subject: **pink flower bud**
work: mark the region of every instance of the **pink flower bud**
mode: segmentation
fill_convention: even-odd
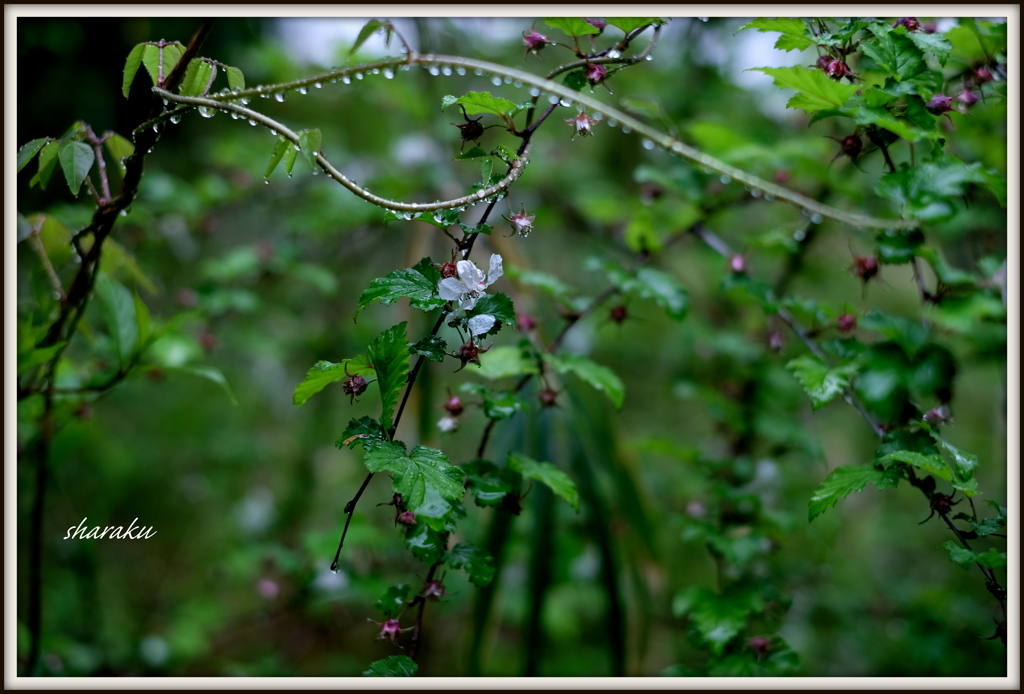
[[[573,140],[575,135],[586,136],[592,135],[592,127],[597,121],[588,117],[584,111],[580,111],[577,116],[571,119],[564,119],[566,123],[574,126],[575,130]]]

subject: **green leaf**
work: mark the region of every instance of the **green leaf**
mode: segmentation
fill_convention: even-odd
[[[512,266],[505,266],[506,275],[522,284],[538,288],[566,305],[571,305],[571,299],[575,292],[556,277],[547,273],[529,270],[522,271]]]
[[[226,378],[220,370],[216,368],[207,366],[180,366],[178,367],[165,367],[166,370],[189,374],[201,377],[214,383],[220,386],[223,391],[234,405],[238,405],[237,400]]]
[[[445,563],[456,569],[461,568],[465,570],[471,583],[479,587],[483,587],[489,585],[493,579],[495,572],[494,560],[491,555],[471,544],[462,543],[455,546],[444,558]]]
[[[348,53],[349,57],[353,56],[366,40],[373,34],[386,25],[382,22],[373,18],[362,27],[352,47]]]
[[[100,272],[96,279],[96,293],[101,305],[109,333],[122,369],[128,365],[139,338],[138,326],[136,320],[135,303],[131,292],[104,272]]]
[[[441,362],[447,355],[447,344],[445,340],[434,335],[430,335],[409,346],[410,354],[419,356],[423,356],[432,361]]]
[[[807,26],[803,20],[796,18],[759,18],[739,29],[738,31],[756,27],[760,33],[771,32],[778,32],[782,34],[775,44],[776,49],[787,51],[794,50],[803,50],[814,45],[814,40],[810,38]]]
[[[573,373],[594,388],[605,393],[617,410],[621,410],[624,400],[624,385],[617,375],[607,367],[599,365],[587,358],[579,355],[563,354],[559,356],[544,354],[543,359],[549,363],[558,374]]]
[[[905,35],[919,50],[932,53],[938,60],[941,67],[944,67],[952,50],[952,45],[946,37],[939,33],[929,34],[922,32],[910,32]]]
[[[286,145],[284,149],[283,157],[286,173],[291,177],[298,152],[298,150],[291,141],[286,141]]]
[[[569,36],[574,37],[595,34],[599,34],[601,31],[581,18],[561,18],[545,17],[544,23],[553,28],[559,29]]]
[[[870,309],[858,322],[859,327],[878,332],[898,344],[908,359],[914,360],[928,342],[930,330],[918,321],[903,317],[889,316],[876,309]]]
[[[119,135],[113,134],[104,141],[105,147],[121,172],[126,169],[122,160],[130,156],[134,153],[135,147],[133,143]]]
[[[481,362],[480,368],[472,372],[492,380],[505,377],[540,373],[536,361],[527,356],[520,347],[503,346],[492,348],[486,352],[478,354]]]
[[[404,655],[392,655],[373,662],[367,670],[363,672],[363,677],[411,677],[415,676],[418,670],[418,664],[408,656]]]
[[[924,241],[924,234],[919,230],[884,230],[877,233],[875,238],[878,249],[878,260],[884,264],[898,264],[909,263],[915,255],[915,251]]]
[[[215,67],[210,63],[203,59],[196,58],[190,61],[180,85],[179,90],[180,94],[187,96],[200,96],[205,93],[208,87],[211,83],[211,79],[214,74]],[[165,76],[169,74],[165,69]]]
[[[467,160],[486,156],[489,154],[478,146],[474,146],[472,149],[455,157],[454,160]]]
[[[266,180],[272,174],[284,156],[286,151],[293,148],[292,143],[281,135],[278,140],[271,155],[264,177]]]
[[[335,443],[336,447],[341,448],[345,446],[353,448],[357,445],[362,445],[365,451],[375,447],[385,440],[385,433],[379,421],[367,416],[361,418],[350,420],[340,439]]]
[[[953,518],[958,520],[962,520],[968,523],[976,534],[980,537],[987,536],[1000,531],[1003,527],[996,518],[984,518],[981,523],[976,522],[971,516],[965,513],[958,513]]]
[[[368,349],[369,359],[377,373],[382,405],[381,424],[385,430],[390,430],[394,424],[392,418],[398,399],[399,393],[406,383],[409,355],[405,321],[383,332],[370,345]]]
[[[146,45],[144,44],[137,44],[130,52],[126,60],[123,75],[122,92],[124,97],[128,98],[131,85],[142,61],[143,55]]]
[[[18,355],[17,374],[19,377],[36,367],[51,361],[67,342],[62,342],[51,346],[34,350]]]
[[[678,285],[674,278],[666,273],[647,267],[642,267],[636,271],[635,280],[625,289],[633,289],[643,298],[653,300],[656,305],[664,309],[670,317],[677,321],[682,321],[687,315],[689,308],[689,295],[687,291]]]
[[[399,612],[404,608],[410,587],[408,584],[398,584],[389,587],[381,597],[374,602],[375,608],[383,614],[386,618],[390,618]]]
[[[243,72],[239,68],[231,66],[226,66],[225,70],[230,90],[245,90],[245,81]]]
[[[310,130],[304,130],[299,133],[299,146],[304,156],[314,169],[318,169],[318,164],[316,158],[316,153],[320,150],[322,142],[322,137],[320,129],[314,129]]]
[[[986,553],[977,553],[958,545],[954,541],[950,540],[943,543],[942,547],[947,548],[951,560],[966,569],[976,562],[989,569],[1000,568],[1007,566],[1007,554],[991,547]]]
[[[508,458],[508,467],[522,474],[523,478],[535,479],[546,485],[554,493],[569,503],[578,514],[580,507],[579,496],[575,484],[565,473],[549,462],[538,462],[522,454],[510,452]]]
[[[965,479],[971,477],[978,466],[978,458],[974,455],[960,450],[952,445],[936,432],[932,432],[932,437],[936,442],[940,448],[946,450],[953,458],[956,471],[961,477]]]
[[[496,506],[500,505],[505,497],[515,489],[516,485],[508,478],[518,474],[507,468],[499,468],[488,460],[477,459],[461,465],[468,481],[468,489],[476,504],[481,507]]]
[[[662,24],[661,20],[656,17],[609,17],[604,19],[608,24],[617,27],[626,34],[642,26],[653,24]]]
[[[812,494],[809,504],[809,522],[852,492],[860,492],[868,482],[873,482],[880,489],[893,487],[893,479],[898,479],[898,471],[882,470],[870,465],[860,466],[842,466],[833,470]]]
[[[25,144],[18,150],[17,159],[17,171],[20,172],[49,141],[49,138],[37,138]]]
[[[177,65],[185,51],[185,46],[179,42],[174,42],[164,46],[164,79],[166,80]]]
[[[902,207],[903,215],[931,222],[945,221],[957,213],[952,200],[965,194],[968,184],[984,185],[998,195],[998,186],[993,187],[993,179],[978,163],[968,166],[956,158],[948,155],[934,161],[923,163],[913,170],[904,162],[897,171],[883,175],[875,187],[875,192],[894,201]]]
[[[38,159],[38,170],[36,174],[30,181],[30,186],[34,186],[38,183],[42,189],[45,190],[53,172],[56,168],[58,160],[59,141],[51,140],[41,148]]]
[[[489,393],[485,396],[484,403],[484,413],[488,418],[498,420],[510,418],[525,408],[525,404],[524,399],[514,393],[504,391],[494,394]]]
[[[423,523],[419,523],[408,530],[405,543],[407,548],[422,562],[427,565],[431,565],[441,560],[444,556],[447,540],[444,534],[434,530]]]
[[[576,91],[582,90],[587,83],[586,72],[582,69],[567,72],[562,81],[565,86]]]
[[[818,410],[849,386],[849,377],[855,370],[848,366],[830,369],[818,358],[808,355],[804,355],[788,362],[786,368],[791,370],[811,400],[813,409]]]
[[[787,108],[799,108],[808,113],[824,109],[837,108],[843,106],[858,89],[857,85],[845,85],[828,77],[821,70],[799,67],[777,68],[752,68],[753,71],[759,71],[773,77],[775,85],[783,88],[794,89],[799,93],[787,103]]]
[[[731,587],[728,593],[718,594],[706,588],[691,585],[673,598],[673,614],[677,617],[689,617],[693,628],[708,644],[713,655],[721,655],[725,648],[745,628],[749,615],[764,610],[764,598],[758,593],[749,589]]]
[[[320,392],[329,384],[344,380],[355,375],[365,376],[374,373],[374,369],[366,356],[360,355],[352,359],[347,359],[340,363],[334,363],[327,361],[318,361],[307,373],[304,379],[295,389],[293,395],[293,405],[300,407],[313,395]]]
[[[95,160],[95,154],[92,148],[86,143],[68,140],[62,140],[58,147],[58,156],[69,187],[72,193],[77,196],[82,183],[86,178]]]
[[[426,258],[416,266],[408,269],[393,271],[383,278],[377,278],[372,281],[370,287],[363,291],[360,296],[354,320],[358,318],[360,312],[376,300],[388,305],[401,298],[408,297],[413,308],[428,311],[444,306],[446,302],[438,296],[437,289],[441,274],[430,265],[430,258]]]
[[[868,26],[868,30],[875,35],[875,39],[864,41],[861,45],[861,50],[898,81],[911,77],[919,73],[923,67],[923,57],[921,51],[906,37],[894,32],[892,28],[886,25],[873,24]]]
[[[467,115],[490,114],[500,116],[507,115],[516,109],[516,104],[506,99],[492,96],[490,92],[470,92],[451,103],[459,104],[465,107]]]
[[[463,472],[450,464],[447,457],[440,451],[417,444],[407,456],[405,446],[400,442],[386,441],[366,452],[364,463],[370,472],[388,471],[392,473],[394,492],[401,494],[407,508],[415,509],[424,504],[429,489],[448,502],[458,502],[463,495]]]
[[[923,454],[918,452],[904,450],[891,453],[881,458],[880,462],[887,464],[898,462],[909,464],[936,476],[948,482],[952,480],[952,472],[940,456]]]
[[[516,324],[515,310],[511,299],[503,293],[498,292],[493,294],[487,294],[480,298],[471,313],[472,316],[481,315],[492,315],[496,320],[495,324],[486,335],[498,333],[502,324],[512,326]]]

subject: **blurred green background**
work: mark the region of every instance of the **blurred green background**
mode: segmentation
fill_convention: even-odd
[[[387,476],[376,476],[357,510],[337,575],[328,570],[344,518],[342,510],[366,474],[358,455],[333,446],[349,419],[378,412],[371,396],[353,405],[336,385],[296,409],[290,395],[312,363],[353,357],[381,330],[408,319],[410,340],[429,332],[433,320],[406,305],[372,306],[353,322],[358,295],[372,279],[429,257],[448,260],[449,240],[426,223],[382,222],[383,212],[317,176],[300,157],[294,176],[260,180],[276,138],[223,114],[207,120],[194,113],[167,129],[146,162],[140,195],[112,237],[136,259],[151,288],[126,266],[119,274],[161,319],[196,308],[157,357],[219,367],[239,403],[208,381],[181,374],[134,377],[78,413],[54,440],[45,537],[43,670],[50,675],[352,676],[398,648],[376,639],[374,602],[391,584],[422,582],[427,569],[406,551],[393,521]],[[535,488],[503,536],[493,510],[468,505],[459,538],[504,547],[496,588],[482,592],[456,571],[444,578],[450,597],[426,610],[420,675],[655,675],[674,665],[700,669],[709,659],[672,611],[673,597],[689,586],[717,587],[716,561],[690,529],[721,502],[722,485],[751,498],[762,543],[731,575],[772,587],[781,607],[748,633],[781,636],[800,658],[794,674],[816,676],[1004,676],[1007,651],[991,636],[997,609],[977,570],[962,570],[939,547],[951,534],[929,511],[921,494],[905,485],[883,494],[870,485],[808,524],[807,499],[831,468],[869,462],[877,443],[869,427],[840,399],[816,413],[784,364],[806,351],[790,335],[776,352],[767,337],[785,328],[739,292],[723,289],[728,263],[691,236],[657,253],[651,265],[673,275],[691,294],[691,314],[679,324],[647,300],[626,301],[631,320],[616,325],[603,308],[574,326],[564,346],[611,367],[627,385],[621,414],[579,382],[564,381],[558,409],[542,411],[530,389],[531,411],[499,424],[488,450],[495,461],[514,448],[569,471],[585,496],[581,515]],[[603,123],[592,138],[570,140],[573,108],[558,108],[535,138],[530,165],[509,200],[537,215],[530,238],[510,238],[502,201],[473,258],[499,252],[508,267],[548,272],[590,297],[607,285],[590,258],[631,262],[624,237],[630,224],[647,224],[659,239],[704,215],[705,224],[747,255],[751,275],[770,284],[786,270],[794,230],[807,227],[798,210],[752,196]],[[831,163],[840,119],[809,125],[764,74],[740,72],[753,66],[813,65],[816,55],[772,51],[773,36],[736,32],[744,19],[675,19],[649,61],[624,71],[594,96],[626,105],[710,152],[769,179],[784,171],[788,186],[841,207],[887,217],[897,212],[871,191],[883,168],[879,154]],[[443,95],[488,90],[516,102],[529,98],[525,88],[415,70],[253,104],[294,129],[319,127],[327,155],[343,172],[384,197],[422,201],[461,195],[480,178],[476,161],[457,161],[459,115],[439,110]],[[126,100],[119,94],[124,60],[134,43],[164,38],[188,43],[198,19],[18,19],[18,142],[63,133],[76,119],[128,136],[148,108],[144,70]],[[361,20],[279,20],[219,18],[200,54],[242,68],[249,85],[293,79],[346,62]],[[980,457],[980,498],[1006,502],[1005,333],[994,335],[939,334],[959,361],[948,439]],[[872,235],[828,221],[819,225],[788,285],[788,293],[838,307],[915,317],[919,302],[909,266],[887,266],[865,293],[848,267],[873,249]],[[570,55],[554,46],[524,60],[521,36],[533,19],[420,19],[398,24],[420,50],[481,58],[545,73]],[[428,361],[399,430],[399,439],[443,448],[455,464],[473,459],[484,414],[472,411],[457,432],[442,436],[436,425],[446,393],[479,376]],[[925,233],[955,267],[976,271],[978,259],[1006,254],[1006,211],[983,199]],[[1006,171],[1006,102],[992,99],[953,119],[949,146],[961,158]],[[44,193],[28,187],[28,169],[17,180],[19,213],[46,211],[71,228],[86,223],[94,209],[86,194],[74,200],[62,182]],[[28,648],[24,615],[31,480],[28,461],[18,459],[19,656]],[[498,285],[549,341],[561,326],[556,304],[541,291],[505,278]],[[147,541],[63,541],[64,532],[87,516],[89,526],[139,522],[159,532]],[[19,304],[30,303],[40,264],[24,244],[18,248]],[[484,148],[517,142],[497,127],[485,133]],[[94,334],[83,328],[78,354],[85,370]],[[385,53],[375,38],[359,54],[366,59]],[[28,417],[19,424],[19,443],[34,434]],[[495,344],[514,345],[520,336],[507,329]],[[475,225],[479,206],[463,217]]]

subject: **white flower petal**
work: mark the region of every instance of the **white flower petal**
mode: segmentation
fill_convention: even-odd
[[[446,301],[460,300],[467,292],[467,287],[457,279],[449,277],[441,280],[438,287],[440,297]]]
[[[501,255],[493,254],[490,258],[490,263],[487,278],[486,286],[490,286],[492,284],[498,279],[503,276],[503,267]]]
[[[459,312],[471,310],[475,307],[480,297],[480,294],[472,293],[474,294],[467,294],[462,297],[459,302]]]
[[[460,260],[457,264],[457,271],[460,279],[466,286],[469,291],[481,291],[486,287],[484,274],[471,261],[465,260]]]
[[[458,427],[458,420],[451,416],[446,416],[439,420],[437,425],[442,432],[447,433],[456,430]]]
[[[474,336],[485,334],[493,327],[496,321],[495,317],[487,314],[482,314],[470,318],[468,322],[468,328],[471,335]]]

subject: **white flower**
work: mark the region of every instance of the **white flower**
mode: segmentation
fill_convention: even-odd
[[[482,314],[473,317],[468,320],[468,329],[472,337],[485,334],[493,327],[496,321],[495,317],[488,314]]]
[[[444,300],[457,302],[456,314],[473,309],[486,289],[503,275],[502,259],[498,254],[491,254],[489,268],[486,275],[469,260],[460,260],[456,265],[458,277],[450,277],[442,279],[439,284],[439,296]]]
[[[440,430],[444,433],[455,431],[458,427],[459,423],[455,417],[448,415],[438,421],[437,425]]]

